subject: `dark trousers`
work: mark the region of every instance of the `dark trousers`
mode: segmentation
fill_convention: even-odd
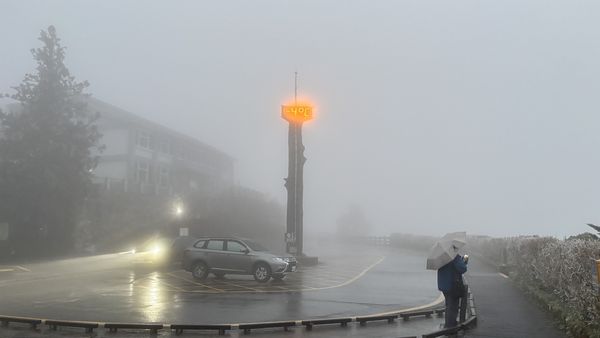
[[[457,326],[457,318],[459,306],[459,301],[460,297],[454,296],[447,292],[443,292],[445,299],[445,323],[444,328],[448,328]]]

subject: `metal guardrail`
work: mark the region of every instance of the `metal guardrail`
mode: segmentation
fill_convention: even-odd
[[[379,246],[390,246],[391,244],[391,237],[389,236],[367,236],[366,239],[366,243],[370,245]]]
[[[6,327],[12,322],[30,324],[35,329],[39,325],[45,324],[52,330],[56,330],[60,327],[69,327],[84,328],[87,333],[92,333],[94,329],[101,328],[111,333],[117,332],[117,330],[122,329],[149,330],[151,334],[156,334],[158,330],[167,329],[174,331],[176,335],[180,335],[186,330],[197,330],[218,331],[218,335],[225,335],[226,331],[239,329],[245,334],[250,334],[252,330],[256,329],[273,328],[283,328],[286,332],[291,327],[303,326],[308,330],[312,330],[314,326],[321,325],[339,324],[342,328],[348,326],[348,323],[355,322],[364,327],[369,321],[381,321],[385,320],[392,323],[400,317],[406,320],[412,317],[420,316],[431,317],[434,313],[439,315],[444,313],[444,309],[438,308],[431,308],[433,309],[405,312],[400,311],[379,315],[375,315],[318,319],[313,319],[297,321],[284,321],[251,323],[229,324],[171,324],[149,323],[122,323],[110,322],[102,324],[97,322],[57,320],[47,320],[36,318],[9,316],[0,316],[0,322],[2,326]],[[474,316],[474,306],[471,310],[471,315]],[[472,305],[472,297],[468,300]]]
[[[465,284],[466,288],[466,294],[462,297],[460,301],[459,316],[459,324],[455,327],[447,328],[426,334],[422,335],[422,338],[432,338],[444,336],[450,334],[456,334],[460,331],[463,331],[476,325],[477,323],[477,318],[474,301],[474,297],[470,291],[467,284]],[[467,319],[467,313],[469,316]]]
[[[149,330],[151,334],[156,334],[160,330],[164,328],[164,324],[155,324],[133,323],[105,323],[104,328],[110,330],[108,331],[112,333],[116,333],[118,329],[128,329],[145,330]]]
[[[218,331],[218,335],[225,335],[226,331],[231,330],[233,325],[222,324],[224,325],[216,324],[197,325],[193,324],[171,324],[170,327],[171,330],[175,330],[175,334],[178,335],[182,334],[186,330],[205,330],[209,331],[214,330]]]
[[[339,324],[341,327],[345,327],[352,322],[356,322],[361,326],[365,326],[368,322],[385,320],[392,323],[400,317],[406,320],[412,317],[420,316],[431,317],[434,313],[439,315],[444,313],[444,309],[438,308],[424,311],[398,312],[379,315],[317,319],[313,319],[297,321],[285,321],[252,323],[230,324],[171,324],[149,323],[122,323],[110,322],[102,324],[97,322],[77,321],[49,320],[25,317],[7,316],[0,316],[0,323],[6,328],[10,322],[30,324],[34,330],[39,325],[45,324],[52,330],[56,330],[60,327],[69,327],[84,328],[87,333],[92,333],[94,329],[102,327],[110,333],[114,333],[121,329],[149,330],[151,334],[156,334],[158,330],[167,329],[174,330],[176,335],[180,335],[186,330],[195,330],[218,331],[218,335],[225,335],[226,331],[237,329],[242,330],[244,334],[250,334],[252,330],[256,329],[273,328],[282,328],[287,332],[290,327],[303,326],[308,330],[312,330],[314,326],[323,325]],[[470,313],[474,315],[474,307]],[[472,303],[472,297],[469,301]]]
[[[323,319],[309,320],[305,320],[301,321],[301,325],[305,326],[307,330],[312,330],[313,326],[316,325],[321,325],[340,324],[340,326],[345,327],[349,322],[353,322],[351,317],[347,317],[345,318],[339,318]]]
[[[45,320],[44,323],[49,326],[51,330],[57,330],[58,327],[71,327],[84,328],[87,333],[92,333],[94,328],[95,329],[99,327],[99,323],[94,322],[76,321],[71,321],[51,320]]]
[[[14,322],[30,324],[30,325],[32,329],[36,329],[38,325],[42,324],[42,320],[41,319],[26,317],[4,316],[0,316],[0,322],[2,327],[8,327],[9,323]]]
[[[356,317],[356,321],[359,322],[359,326],[364,326],[368,323],[366,322],[374,321],[378,321],[387,320],[388,323],[392,323],[400,316],[397,314],[390,314],[386,315],[368,316]]]
[[[403,313],[399,315],[406,321],[410,319],[412,317],[420,316],[424,316],[428,318],[432,316],[435,313],[439,314],[440,313],[444,313],[445,310],[439,309],[437,310],[419,311],[417,312]]]
[[[250,334],[252,329],[271,328],[282,328],[286,331],[288,331],[289,327],[296,326],[296,321],[284,321],[282,322],[271,322],[251,323],[239,324],[238,327],[241,330],[243,330],[244,334]]]
[[[450,334],[456,334],[460,331],[463,331],[476,325],[477,319],[477,317],[470,317],[469,319],[455,327],[452,328],[448,328],[427,334],[422,335],[422,338],[434,338],[444,336]]]

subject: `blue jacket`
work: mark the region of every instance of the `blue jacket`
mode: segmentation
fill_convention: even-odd
[[[459,254],[452,261],[440,268],[437,272],[438,286],[438,290],[443,292],[447,292],[451,290],[455,275],[456,273],[461,275],[467,271],[467,266],[463,259]]]

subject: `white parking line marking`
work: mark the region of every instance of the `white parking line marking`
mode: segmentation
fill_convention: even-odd
[[[171,276],[188,282],[191,283],[207,288],[220,292],[223,292],[226,291],[218,288],[216,288],[203,284],[197,282],[174,274],[172,273],[166,273]]]
[[[499,275],[506,279],[507,279],[509,278],[510,277],[502,273],[499,273]]]
[[[257,292],[262,292],[265,290],[260,290],[255,288],[243,286],[238,284],[233,283],[225,281],[220,281],[221,283],[226,284],[230,286],[231,286],[244,289],[251,290]]]

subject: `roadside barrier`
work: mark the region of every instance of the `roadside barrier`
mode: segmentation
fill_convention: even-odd
[[[377,246],[390,246],[391,244],[391,237],[389,236],[378,236],[380,237],[374,236],[370,236],[366,237],[366,243],[370,245]]]
[[[376,321],[387,320],[389,324],[390,323],[393,323],[395,319],[396,319],[400,316],[397,314],[390,314],[386,315],[370,316],[356,317],[356,321],[359,322],[360,326],[364,326],[370,321]]]
[[[463,331],[476,325],[476,323],[477,317],[472,317],[455,327],[441,330],[431,333],[422,335],[422,338],[432,338],[439,337],[451,334],[456,334],[460,331]]]
[[[36,329],[38,325],[47,325],[50,330],[56,330],[60,327],[67,327],[84,328],[87,333],[92,333],[94,329],[101,328],[113,334],[121,329],[149,330],[151,334],[156,334],[159,330],[168,329],[175,331],[175,335],[180,335],[186,330],[196,330],[217,331],[219,335],[225,335],[228,330],[241,330],[245,334],[250,334],[254,329],[283,328],[286,332],[291,327],[303,326],[308,330],[312,330],[314,326],[338,324],[342,327],[347,327],[348,323],[355,322],[364,327],[368,322],[385,320],[390,324],[400,317],[406,320],[413,317],[421,316],[430,317],[434,314],[444,314],[444,309],[436,307],[429,310],[422,310],[405,312],[401,311],[377,315],[302,320],[231,324],[171,324],[149,323],[121,323],[111,322],[105,323],[81,321],[69,321],[10,316],[0,316],[0,323],[6,328],[11,322],[30,324],[32,328]],[[471,317],[459,327],[450,329],[454,332],[461,330],[463,326],[472,325],[476,319],[472,296],[469,300]],[[439,331],[422,336],[427,338],[440,336]]]
[[[402,320],[408,321],[411,317],[424,316],[428,318],[431,317],[434,313],[438,315],[438,316],[442,315],[445,311],[445,309],[435,309],[437,310],[420,311],[418,312],[406,313],[399,315],[404,319]]]
[[[467,284],[467,293],[461,300],[460,316],[460,320],[459,324],[455,327],[447,328],[426,334],[422,335],[422,338],[432,338],[439,337],[451,334],[456,334],[460,331],[464,331],[477,325],[477,318],[474,300],[474,298]]]
[[[305,326],[307,330],[312,330],[313,326],[316,325],[340,324],[340,326],[345,327],[350,322],[352,322],[352,318],[348,317],[346,318],[338,318],[326,319],[308,320],[304,320],[300,323]]]
[[[38,325],[42,324],[42,320],[41,319],[25,317],[2,316],[1,316],[0,317],[0,322],[3,328],[4,327],[8,327],[9,323],[14,322],[30,324],[30,325],[32,329],[36,329]]]
[[[251,329],[270,328],[282,328],[286,331],[292,326],[296,326],[296,322],[294,321],[286,321],[282,322],[271,322],[251,323],[239,324],[238,327],[241,330],[243,330],[244,334],[249,334],[251,333]]]
[[[232,329],[232,325],[221,325],[217,324],[211,325],[205,325],[183,324],[171,324],[170,327],[171,330],[175,330],[175,334],[178,335],[182,334],[186,330],[214,330],[218,331],[218,335],[225,335],[226,331]]]
[[[156,334],[158,330],[162,329],[164,328],[163,324],[154,324],[132,323],[105,323],[104,328],[110,330],[108,331],[112,333],[116,333],[118,329],[130,329],[145,330],[149,330],[151,334]]]
[[[92,333],[94,328],[95,329],[99,327],[99,323],[92,322],[78,321],[70,321],[50,320],[45,320],[43,323],[50,327],[51,330],[57,330],[58,327],[69,327],[84,328],[87,333]]]

